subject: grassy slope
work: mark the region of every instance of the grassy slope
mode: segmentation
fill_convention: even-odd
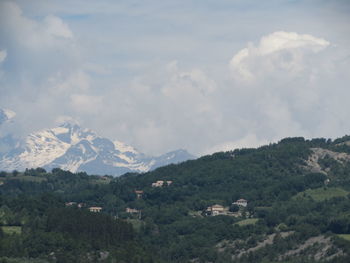
[[[337,187],[331,187],[329,188],[324,188],[308,189],[305,191],[298,193],[295,197],[294,195],[294,199],[306,199],[310,198],[314,200],[315,201],[322,201],[336,197],[346,197],[349,193],[349,192],[341,188]]]
[[[238,222],[236,224],[240,226],[252,225],[256,224],[259,219],[255,218],[248,218],[250,219],[246,219]]]
[[[7,234],[11,235],[12,234],[21,234],[22,230],[20,226],[3,226],[1,227],[4,233]]]

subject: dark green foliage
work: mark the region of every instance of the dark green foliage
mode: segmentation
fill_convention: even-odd
[[[329,156],[319,160],[320,167],[327,170],[329,174],[311,172],[305,168],[305,161],[312,152],[311,148],[320,147],[334,151],[347,150],[345,143],[349,138],[334,141],[323,139],[306,140],[299,137],[282,139],[279,143],[254,149],[243,149],[213,154],[179,164],[166,166],[144,174],[126,174],[118,178],[107,178],[108,182],[100,177],[54,169],[49,173],[40,168],[10,174],[2,173],[0,178],[5,182],[0,188],[0,224],[22,226],[22,235],[11,235],[0,232],[0,256],[17,257],[48,258],[52,250],[58,262],[93,262],[97,260],[101,251],[109,251],[111,260],[117,259],[121,262],[201,262],[231,262],[234,256],[261,243],[270,235],[275,234],[273,245],[269,245],[235,259],[236,262],[276,262],[279,256],[314,236],[350,233],[349,200],[347,196],[318,200],[314,200],[305,194],[307,189],[339,188],[350,191],[350,164],[338,162]],[[234,212],[240,212],[242,217],[225,216],[205,217],[207,207],[219,203]],[[305,254],[285,262],[314,262],[309,256],[317,248],[310,248]],[[329,254],[336,253],[338,248],[350,252],[349,243],[335,238],[336,247]],[[239,198],[248,199],[248,208],[239,208],[231,204]],[[151,184],[157,180],[174,181],[171,185],[153,188]],[[85,209],[90,206],[103,206],[103,213],[90,213]],[[64,202],[84,203],[85,208],[65,207]],[[257,218],[252,224],[236,224],[248,217]],[[142,213],[130,214],[125,212],[126,207],[138,209]],[[143,198],[137,199],[134,190],[144,190]],[[294,233],[284,238],[278,231]],[[218,244],[229,243],[225,249],[218,249]],[[331,182],[326,187],[325,180],[329,178]],[[345,256],[333,262],[342,262]]]
[[[90,244],[93,249],[97,249],[108,248],[112,246],[117,246],[121,243],[133,240],[133,230],[131,225],[122,221],[114,219],[110,216],[103,214],[92,213],[84,210],[73,208],[60,208],[58,209],[50,209],[47,214],[46,232],[53,232],[62,233],[76,240],[82,240]]]

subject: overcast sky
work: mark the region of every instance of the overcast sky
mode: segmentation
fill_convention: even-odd
[[[57,122],[69,116],[106,137],[123,141],[148,154],[159,154],[182,147],[197,155],[243,147],[249,147],[277,141],[284,137],[294,136],[335,138],[350,133],[350,0],[329,1],[323,0],[294,1],[204,0],[151,1],[79,0],[24,0],[12,1],[0,0],[0,108],[7,108],[16,112],[16,131],[23,134],[40,129],[54,126]]]

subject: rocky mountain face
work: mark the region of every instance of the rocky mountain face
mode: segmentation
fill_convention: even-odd
[[[83,171],[90,174],[105,175],[105,174],[117,176],[129,172],[145,172],[167,164],[176,163],[195,158],[185,150],[177,150],[157,157],[149,156],[139,152],[131,146],[119,141],[112,141],[97,135],[94,131],[80,127],[77,123],[71,122],[65,122],[55,128],[42,130],[29,135],[23,140],[18,141],[9,136],[0,138],[0,146],[8,150],[0,152],[0,170],[10,171],[15,170],[21,171],[29,168],[42,167],[46,169],[59,168],[73,172]],[[2,119],[7,120],[6,116],[4,113]]]

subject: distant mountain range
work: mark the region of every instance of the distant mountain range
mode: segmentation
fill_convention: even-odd
[[[176,150],[157,157],[149,156],[139,152],[131,146],[119,141],[113,141],[98,135],[92,130],[80,127],[78,123],[72,122],[65,122],[57,127],[43,130],[29,134],[25,139],[16,139],[9,135],[0,138],[0,147],[7,150],[0,152],[0,170],[10,171],[15,170],[23,171],[27,168],[31,168],[42,167],[46,169],[59,168],[73,172],[83,171],[90,174],[103,175],[107,174],[110,175],[118,176],[127,172],[146,172],[155,168],[173,163],[177,163],[196,158],[185,150]],[[0,124],[9,120],[16,114],[8,110],[0,110]]]

